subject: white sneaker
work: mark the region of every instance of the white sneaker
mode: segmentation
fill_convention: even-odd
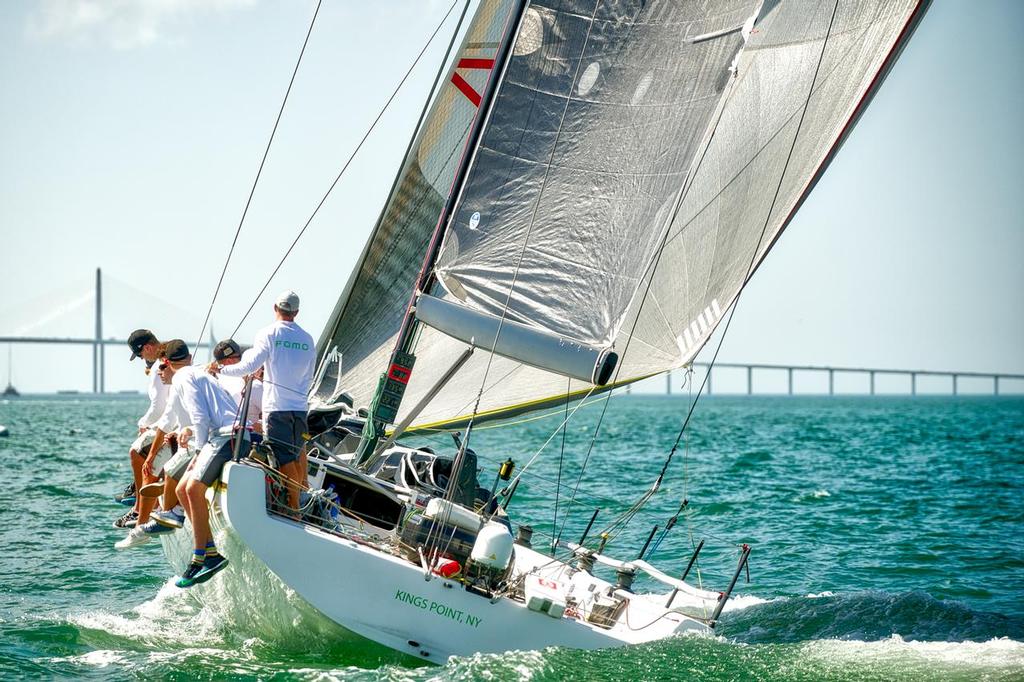
[[[117,549],[125,549],[141,545],[150,541],[153,537],[144,531],[142,526],[135,526],[126,537],[113,545]]]

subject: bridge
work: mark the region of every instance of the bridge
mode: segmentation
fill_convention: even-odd
[[[91,347],[92,392],[106,393],[106,373],[105,350],[109,345],[125,349],[128,340],[103,336],[104,277],[97,267],[91,290],[84,296],[81,289],[89,284],[77,283],[54,295],[49,295],[26,306],[36,318],[29,320],[9,334],[0,333],[0,344],[8,344],[9,354],[12,344]],[[776,378],[783,372],[786,377],[786,394],[794,395],[794,376],[813,375],[827,377],[827,395],[836,395],[836,376],[865,376],[868,381],[867,394],[876,395],[876,379],[880,377],[905,377],[903,393],[917,396],[919,378],[940,378],[953,396],[961,394],[961,382],[966,379],[976,388],[979,380],[990,383],[993,395],[1024,393],[1024,374],[1001,373],[949,370],[911,369],[757,363],[716,362],[712,369],[707,362],[695,362],[694,367],[709,373],[704,389],[710,395],[715,384],[714,377],[724,372],[745,372],[745,395],[755,394],[755,373]],[[158,300],[115,279],[109,281],[118,286],[114,291],[115,307],[123,318],[122,308],[136,319],[139,310],[159,312],[161,328],[196,330],[202,325],[200,320],[168,303]],[[53,329],[53,320],[65,320],[61,328],[91,326],[94,333],[87,336],[26,333],[43,328]],[[673,394],[673,382],[679,380],[679,371],[665,374],[665,393]],[[138,320],[119,319],[116,326],[122,330],[146,325]],[[211,328],[208,341],[199,344],[197,349],[211,349],[216,341]],[[10,359],[8,365],[8,383],[12,383]],[[47,311],[39,318],[38,310]],[[91,306],[93,314],[85,316]]]
[[[746,370],[746,395],[752,395],[754,391],[754,370],[765,370],[786,373],[788,395],[794,395],[794,376],[796,372],[805,373],[826,374],[828,381],[828,395],[835,395],[835,379],[837,374],[867,376],[869,381],[868,395],[876,395],[876,377],[880,375],[906,377],[909,382],[908,389],[909,395],[918,395],[918,377],[941,377],[949,380],[950,391],[952,395],[960,395],[960,381],[965,378],[986,380],[991,382],[993,395],[1001,395],[1002,385],[1008,382],[1020,382],[1024,385],[1024,374],[992,373],[965,371],[942,371],[919,369],[903,369],[802,365],[792,365],[759,363],[755,364],[716,362],[712,370],[709,363],[695,362],[694,366],[710,372],[704,390],[708,395],[712,393],[714,371],[723,369]],[[665,376],[665,392],[671,395],[673,375],[670,373]],[[1016,395],[1020,390],[1012,391]]]
[[[93,282],[77,281],[68,286],[32,299],[1,318],[5,327],[14,327],[11,333],[0,333],[0,342],[8,345],[7,385],[13,385],[13,367],[10,350],[13,345],[31,345],[91,347],[92,393],[106,393],[106,347],[116,346],[123,350],[127,348],[127,338],[104,337],[104,276],[98,267]],[[169,303],[162,301],[118,280],[107,277],[107,283],[116,285],[115,289],[106,293],[113,296],[116,308],[125,310],[115,316],[119,330],[148,326],[144,320],[159,316],[169,327],[197,332],[201,325],[201,320]],[[80,329],[87,326],[92,328],[92,335],[84,336],[27,333],[38,329],[51,330]],[[198,344],[198,349],[189,341],[194,350],[211,349],[216,342],[211,327],[209,340]],[[126,316],[136,317],[126,321]]]

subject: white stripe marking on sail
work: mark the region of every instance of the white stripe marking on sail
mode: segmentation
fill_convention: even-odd
[[[702,315],[698,315],[696,321],[700,330],[702,336],[707,333],[709,327],[704,320]]]
[[[684,340],[682,335],[678,335],[676,338],[676,343],[681,355],[685,355],[687,347],[687,345]]]
[[[711,306],[714,311],[716,319],[722,317],[722,312],[719,304],[716,298],[711,301]]]
[[[694,338],[691,334],[689,328],[683,329],[683,334],[685,337],[687,347],[692,347],[694,344]]]
[[[691,324],[689,328],[695,339],[700,339],[702,335],[695,319]]]

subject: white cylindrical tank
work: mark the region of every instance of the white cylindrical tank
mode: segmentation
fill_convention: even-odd
[[[470,557],[473,562],[491,568],[499,570],[506,570],[511,560],[514,542],[512,535],[504,525],[492,522],[485,526],[479,533],[472,549]]]

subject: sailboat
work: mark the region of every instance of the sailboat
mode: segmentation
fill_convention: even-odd
[[[427,661],[442,662],[450,656],[558,646],[592,649],[640,643],[714,627],[750,552],[744,545],[731,583],[720,592],[701,589],[638,558],[615,559],[595,517],[577,543],[555,536],[535,547],[528,528],[517,527],[507,506],[531,460],[505,463],[490,489],[478,479],[471,435],[479,425],[558,404],[570,420],[581,400],[693,362],[841,146],[918,23],[928,4],[917,0],[620,0],[482,0],[417,130],[378,222],[320,340],[321,364],[314,411],[326,424],[311,449],[308,506],[322,512],[293,519],[279,506],[274,471],[256,458],[231,462],[211,494],[212,523],[217,534],[235,539],[302,598],[349,632]],[[452,457],[404,444],[403,434],[459,429]],[[632,580],[641,573],[663,586],[663,592],[637,593]],[[648,489],[632,510],[657,494],[675,447]]]
[[[20,397],[20,392],[13,386],[13,375],[12,352],[12,345],[8,343],[8,382],[6,387],[0,396],[7,398],[10,397]]]

